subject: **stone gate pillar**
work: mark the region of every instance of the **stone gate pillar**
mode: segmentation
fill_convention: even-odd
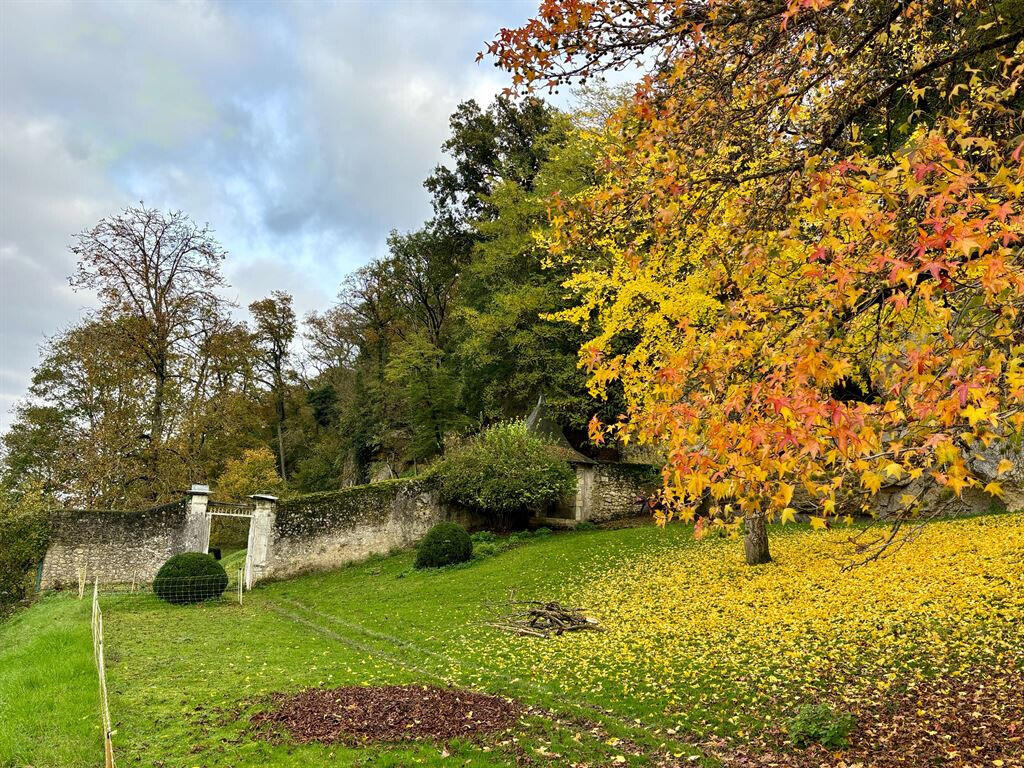
[[[277,497],[269,495],[258,494],[249,497],[254,501],[254,508],[249,529],[248,547],[245,572],[245,588],[249,589],[263,578],[268,569],[272,554],[274,524],[276,519]]]
[[[187,505],[183,547],[183,551],[207,553],[209,547],[211,520],[208,510],[209,494],[209,486],[194,484],[186,494],[188,498]]]

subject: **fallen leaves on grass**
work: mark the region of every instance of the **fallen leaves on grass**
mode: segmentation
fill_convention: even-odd
[[[588,605],[607,631],[541,643],[495,634],[489,642],[491,664],[510,675],[529,670],[532,678],[576,696],[608,701],[651,713],[650,725],[699,742],[720,737],[736,748],[778,731],[782,722],[806,702],[827,701],[843,712],[885,713],[906,695],[945,690],[963,711],[940,707],[941,695],[929,695],[921,706],[899,705],[899,721],[879,719],[879,730],[888,722],[901,733],[887,735],[881,730],[863,731],[896,758],[909,749],[962,754],[945,765],[985,765],[970,754],[982,738],[969,720],[981,720],[996,743],[1022,724],[1004,712],[1004,731],[995,732],[997,717],[973,718],[970,696],[992,688],[993,702],[1000,689],[992,673],[1019,674],[1024,644],[1024,515],[1005,515],[934,524],[892,558],[840,574],[843,531],[795,532],[772,537],[774,563],[754,568],[745,565],[736,542],[716,541],[657,549],[609,570],[561,597]]]
[[[464,690],[426,686],[349,686],[334,689],[310,688],[295,694],[280,694],[274,697],[274,708],[253,716],[252,723],[257,733],[267,738],[279,738],[282,730],[286,731],[290,740],[299,743],[310,742],[360,744],[421,739],[444,741],[457,737],[503,730],[514,721],[517,711],[515,704],[503,698]]]

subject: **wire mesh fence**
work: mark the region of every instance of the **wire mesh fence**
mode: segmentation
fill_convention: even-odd
[[[140,579],[124,582],[100,583],[99,588],[103,596],[124,597],[152,595],[168,603],[177,604],[232,602],[242,604],[244,591],[244,576],[243,567],[230,571],[228,576],[213,576],[158,578],[148,581]]]

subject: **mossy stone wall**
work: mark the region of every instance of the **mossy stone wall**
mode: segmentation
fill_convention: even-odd
[[[188,499],[145,510],[127,511],[97,510],[56,510],[49,515],[50,539],[43,567],[41,586],[45,589],[76,585],[81,571],[90,582],[97,577],[103,582],[150,581],[169,556],[187,550],[189,534],[187,525]]]
[[[261,578],[283,578],[307,571],[331,569],[378,554],[413,545],[437,522],[454,519],[472,526],[473,522],[469,517],[442,506],[422,480],[396,479],[329,492],[318,493],[282,500],[278,504],[272,530],[269,558]]]

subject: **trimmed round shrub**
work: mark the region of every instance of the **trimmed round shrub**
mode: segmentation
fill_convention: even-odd
[[[472,558],[473,548],[471,538],[465,529],[458,524],[445,522],[437,524],[430,529],[418,547],[415,564],[416,568],[438,567],[467,561]]]
[[[572,493],[576,484],[575,473],[555,448],[542,437],[528,430],[522,421],[498,424],[447,452],[443,459],[431,468],[430,475],[437,488],[442,501],[464,507],[482,514],[496,527],[510,529],[524,526],[531,514],[544,512]]]
[[[227,587],[228,579],[226,572],[221,563],[208,554],[191,552],[175,555],[168,559],[160,569],[153,582],[153,590],[156,595],[167,602],[174,604],[189,604],[219,598]]]

